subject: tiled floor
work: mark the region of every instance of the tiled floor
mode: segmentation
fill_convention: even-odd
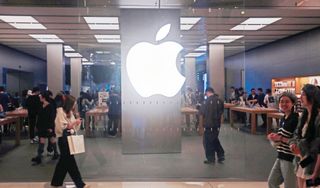
[[[99,137],[86,139],[86,153],[77,156],[77,162],[84,180],[91,182],[139,182],[143,181],[147,182],[154,181],[160,182],[175,181],[183,182],[188,181],[253,182],[266,182],[268,175],[276,157],[276,153],[269,143],[266,139],[265,135],[253,135],[239,131],[226,124],[224,124],[220,136],[221,141],[226,153],[226,160],[224,164],[207,165],[203,164],[204,154],[202,143],[202,137],[195,134],[186,134],[182,139],[182,149],[181,153],[167,154],[152,154],[124,155],[121,151],[121,138],[109,138]],[[53,174],[55,163],[50,160],[50,158],[45,155],[43,164],[39,166],[31,166],[30,160],[35,154],[37,150],[37,145],[30,144],[27,140],[23,140],[21,145],[0,156],[0,182],[49,182]],[[2,146],[13,144],[13,141],[5,140]],[[235,183],[224,183],[223,187],[235,185]],[[121,187],[124,187],[134,183],[121,183]],[[103,187],[98,183],[92,185],[95,187]],[[67,175],[66,181],[71,181]],[[217,188],[219,184],[214,184],[215,188]],[[28,185],[24,183],[22,185]]]
[[[90,188],[266,188],[267,186],[266,182],[106,182],[89,182]],[[49,183],[45,183],[41,182],[42,183],[0,183],[0,188],[48,188],[50,187]],[[64,187],[67,188],[75,188],[72,184],[67,183]]]

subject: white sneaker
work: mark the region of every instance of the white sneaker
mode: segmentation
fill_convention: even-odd
[[[54,152],[55,151],[49,152],[47,150],[47,156],[53,156]]]
[[[30,142],[30,144],[34,144],[35,143],[33,139],[31,139]]]

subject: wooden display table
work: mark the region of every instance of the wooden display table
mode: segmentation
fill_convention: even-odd
[[[27,109],[19,108],[15,109],[14,111],[10,111],[6,112],[6,117],[11,117],[16,118],[17,123],[16,124],[16,145],[19,145],[20,143],[20,136],[21,128],[23,124],[24,120],[24,118],[28,117],[28,113]]]
[[[257,119],[256,115],[259,114],[266,114],[271,113],[278,112],[278,109],[270,108],[254,107],[256,108],[242,107],[231,107],[230,110],[230,123],[233,128],[233,122],[232,111],[244,112],[252,114],[251,115],[251,132],[252,134],[256,134],[257,123]]]
[[[236,107],[236,104],[228,103],[224,103],[224,108],[227,109],[228,109],[232,107]]]
[[[184,114],[186,118],[186,122],[187,128],[191,128],[191,117],[189,116],[194,115],[196,115],[198,112],[198,110],[194,108],[190,107],[182,107],[184,108],[180,108],[182,109],[180,110],[182,114]]]
[[[186,114],[197,114],[198,112],[198,110],[194,108],[190,107],[184,107],[182,108],[181,109],[181,113]]]
[[[105,123],[106,123],[106,117],[108,112],[108,108],[106,107],[97,107],[95,108],[90,110],[86,112],[85,117],[85,128],[86,136],[90,136],[91,131],[90,130],[90,116],[96,118],[101,117],[103,118]]]
[[[272,122],[273,118],[275,118],[277,122],[278,125],[279,123],[279,119],[281,119],[284,115],[283,113],[279,112],[275,112],[273,113],[268,113],[267,116],[267,133],[268,135],[271,131]]]
[[[28,117],[28,112],[27,110],[22,108],[19,108],[13,111],[10,111],[6,112],[6,116],[15,116],[21,118]]]
[[[237,105],[236,104],[228,103],[224,103],[224,110],[227,110],[227,114],[225,120],[230,121],[230,120],[227,119],[230,117],[230,108],[232,107],[236,107]],[[224,121],[224,118],[221,119]]]
[[[0,126],[4,126],[8,125],[12,123],[15,123],[16,130],[15,133],[15,145],[20,145],[20,124],[19,117],[14,116],[10,116],[8,117],[7,117],[0,119]]]

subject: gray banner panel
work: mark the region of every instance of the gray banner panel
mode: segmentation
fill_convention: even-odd
[[[121,57],[122,65],[121,70],[122,114],[122,137],[123,141],[122,148],[122,153],[164,153],[181,152],[180,107],[180,91],[174,97],[167,97],[160,94],[153,95],[149,97],[143,97],[137,92],[129,79],[127,70],[126,61],[127,55],[130,49],[136,44],[140,42],[147,42],[156,45],[167,41],[171,41],[179,43],[180,36],[179,23],[180,14],[179,10],[158,10],[122,9],[120,19],[121,41]],[[162,40],[156,42],[156,35],[159,29],[166,24],[171,24],[171,28],[169,34]],[[142,73],[149,70],[145,67],[140,67]],[[144,86],[146,87],[157,87],[156,83]],[[165,72],[160,74],[165,78],[167,75]],[[149,63],[154,63],[151,59]],[[179,62],[179,56],[176,62]],[[143,56],[139,58],[145,58]]]

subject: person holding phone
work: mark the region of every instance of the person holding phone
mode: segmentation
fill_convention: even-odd
[[[280,110],[284,113],[284,117],[280,121],[280,127],[277,133],[270,133],[267,138],[272,142],[276,149],[278,153],[277,158],[269,175],[268,182],[268,188],[278,188],[283,182],[285,188],[296,188],[296,180],[294,171],[294,167],[293,163],[294,155],[291,151],[287,140],[292,138],[296,129],[298,123],[299,117],[298,113],[294,112],[294,105],[297,99],[295,95],[288,92],[284,92],[279,99],[279,106]]]
[[[68,136],[75,133],[75,131],[79,130],[81,122],[80,118],[76,119],[73,112],[76,107],[76,100],[74,96],[68,95],[61,95],[62,101],[62,106],[57,108],[57,112],[55,121],[56,125],[55,127],[56,135],[58,138],[58,143],[61,155],[59,160],[56,166],[53,177],[51,183],[52,186],[62,186],[66,175],[68,172],[72,179],[75,184],[77,188],[81,188],[88,187],[83,181],[75,159],[73,155],[70,155],[68,144],[67,137]]]
[[[306,84],[302,89],[301,98],[301,104],[305,109],[302,114],[301,120],[297,129],[295,138],[290,141],[290,148],[293,153],[297,156],[296,158],[298,162],[296,174],[297,178],[298,187],[302,188],[306,187],[306,180],[312,178],[314,179],[318,176],[314,170],[317,159],[317,155],[319,155],[319,145],[318,143],[320,139],[320,125],[318,107],[319,109],[319,102],[317,98],[320,94],[320,90],[315,86],[310,84]]]

